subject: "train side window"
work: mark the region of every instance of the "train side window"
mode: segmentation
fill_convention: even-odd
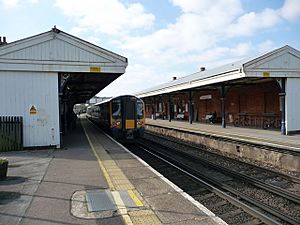
[[[121,101],[119,100],[114,100],[112,103],[112,117],[115,119],[117,119],[121,117]]]
[[[138,100],[137,103],[137,114],[138,118],[142,118],[144,115],[144,111],[143,102]]]

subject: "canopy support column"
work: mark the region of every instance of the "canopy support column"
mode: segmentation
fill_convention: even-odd
[[[172,108],[171,99],[172,98],[171,94],[168,94],[168,103],[169,107],[168,108],[168,119],[170,123],[172,119],[172,111],[171,106]]]
[[[226,116],[225,109],[225,87],[226,86],[222,85],[221,90],[221,99],[220,97],[221,103],[221,109],[222,123],[222,127],[225,128],[226,128],[226,118],[225,114]]]
[[[188,100],[189,108],[189,123],[192,124],[193,118],[193,114],[192,110],[193,112],[192,107],[192,91],[190,88],[189,93],[189,102]]]
[[[279,93],[280,101],[281,120],[281,135],[286,135],[286,123],[285,118],[286,114],[285,110],[286,96],[286,92],[285,88],[286,84],[286,78],[281,78],[281,93]]]

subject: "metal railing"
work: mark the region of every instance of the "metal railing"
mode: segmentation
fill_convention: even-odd
[[[23,148],[23,117],[17,116],[0,116],[0,152],[3,151],[11,151],[22,150]]]

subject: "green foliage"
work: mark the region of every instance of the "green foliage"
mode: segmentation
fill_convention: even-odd
[[[8,160],[6,159],[0,159],[0,165],[7,163],[8,163]]]

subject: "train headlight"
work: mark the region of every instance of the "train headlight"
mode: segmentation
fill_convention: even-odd
[[[115,128],[120,127],[121,123],[121,121],[115,121],[112,123],[112,127]]]
[[[137,125],[139,126],[143,126],[144,125],[143,121],[137,121]]]

